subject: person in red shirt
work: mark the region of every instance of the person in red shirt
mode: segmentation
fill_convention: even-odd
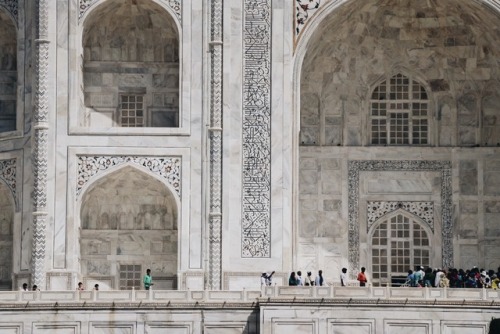
[[[361,270],[362,271],[358,274],[357,279],[358,280],[361,287],[362,287],[366,286],[367,280],[367,278],[365,272],[365,267],[362,267]]]

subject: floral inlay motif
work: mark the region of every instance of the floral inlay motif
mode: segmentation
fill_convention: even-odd
[[[401,209],[413,214],[422,219],[434,232],[434,217],[433,202],[409,202],[395,201],[391,202],[377,201],[367,201],[367,232],[376,221],[387,214],[397,210]]]
[[[181,157],[153,157],[131,156],[78,156],[78,172],[76,194],[79,196],[83,188],[94,176],[113,167],[128,163],[137,165],[148,169],[152,172],[166,179],[180,197],[181,191],[181,184],[180,180],[181,176]]]
[[[305,25],[310,16],[320,7],[320,0],[296,0],[296,8],[295,17],[296,15],[295,24],[295,28],[296,36],[298,36]]]

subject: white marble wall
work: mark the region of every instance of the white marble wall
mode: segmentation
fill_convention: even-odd
[[[308,18],[299,39],[293,30],[296,2],[282,0],[248,2],[227,1],[223,2],[223,61],[222,256],[223,288],[239,289],[259,286],[260,272],[275,270],[277,284],[285,284],[289,271],[323,269],[330,280],[337,279],[340,268],[349,264],[352,248],[349,242],[349,160],[380,160],[449,161],[452,166],[452,192],[453,262],[458,266],[496,267],[494,256],[500,233],[497,225],[500,181],[496,147],[457,147],[469,145],[496,146],[498,141],[497,88],[498,67],[494,61],[499,53],[495,30],[499,21],[487,8],[463,1],[445,1],[433,9],[423,3],[409,9],[402,5],[391,9],[388,1],[356,2],[328,1]],[[177,208],[178,243],[176,263],[180,287],[201,289],[205,287],[209,248],[208,232],[210,187],[209,121],[210,113],[209,37],[208,2],[150,0],[158,11],[171,17],[171,28],[178,31],[179,127],[124,129],[107,124],[100,127],[86,126],[80,116],[85,104],[85,79],[82,73],[85,29],[102,9],[119,2],[111,0],[58,0],[49,2],[48,30],[50,64],[48,71],[49,104],[48,171],[48,217],[46,263],[51,289],[72,288],[82,277],[82,251],[80,247],[82,202],[92,185],[117,170],[112,168],[97,177],[90,177],[85,188],[79,187],[78,157],[177,157],[181,160],[179,188],[166,181],[164,186],[173,191]],[[272,52],[267,52],[264,96],[265,110],[269,112],[264,139],[271,158],[264,156],[265,166],[249,166],[266,177],[263,202],[268,206],[268,218],[263,223],[267,247],[258,257],[244,254],[242,225],[247,222],[243,203],[253,188],[243,177],[250,175],[243,164],[248,158],[243,135],[250,127],[248,121],[248,83],[249,40],[260,37],[245,25],[251,18],[251,4],[268,11],[262,16]],[[368,147],[366,102],[370,87],[384,74],[403,70],[421,79],[432,96],[431,146],[414,148]],[[32,37],[34,3],[20,0],[17,32],[18,66],[25,74],[18,76],[18,123],[16,137],[0,138],[0,159],[19,156],[19,205],[14,214],[14,251],[13,270],[19,282],[25,280],[30,270],[33,177],[31,159]],[[362,172],[359,181],[359,226],[366,227],[366,201],[420,200],[431,201],[436,205],[434,243],[438,244],[442,235],[440,181],[435,171],[409,172],[400,170],[394,173],[388,171]],[[365,231],[359,235],[359,263],[369,263],[367,237]],[[438,249],[431,259],[436,266],[443,261]],[[404,20],[411,18],[410,30],[402,27]],[[319,137],[313,146],[307,138]],[[152,176],[148,168],[139,171]],[[262,92],[262,86],[255,84],[256,91]]]

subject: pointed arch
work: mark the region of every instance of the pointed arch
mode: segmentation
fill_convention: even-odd
[[[80,244],[81,270],[84,280],[100,281],[112,288],[121,289],[141,288],[141,278],[146,268],[151,268],[160,288],[176,288],[176,278],[179,268],[179,250],[180,208],[176,193],[162,180],[155,175],[132,164],[125,164],[105,172],[85,188],[80,201],[79,214],[81,227],[80,232]]]
[[[413,269],[417,266],[430,267],[432,258],[432,232],[426,224],[417,216],[402,209],[398,209],[378,219],[371,228],[368,234],[370,242],[372,280],[374,285],[385,285],[390,283],[393,276],[404,276],[408,269]]]
[[[131,1],[103,0],[91,5],[81,18],[81,40],[79,46],[82,55],[81,96],[81,105],[78,117],[79,126],[101,131],[105,128],[123,128],[117,132],[142,132],[139,128],[178,128],[182,126],[180,114],[181,50],[180,22],[171,8],[163,2],[150,0],[136,3]]]

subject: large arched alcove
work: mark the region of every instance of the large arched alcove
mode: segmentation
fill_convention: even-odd
[[[81,263],[81,273],[88,282],[93,280],[108,283],[110,288],[121,289],[142,288],[141,280],[147,268],[151,268],[157,289],[171,289],[177,287],[178,255],[178,208],[173,194],[161,181],[133,167],[127,166],[109,174],[94,183],[83,195],[81,206],[81,236],[80,241]]]
[[[81,126],[102,128],[107,127],[179,127],[179,35],[175,22],[168,12],[152,1],[110,0],[93,10],[85,20],[82,39],[83,55],[83,67],[84,105],[79,116],[79,122]]]
[[[0,290],[11,290],[12,286],[13,260],[13,226],[15,207],[12,198],[11,192],[7,186],[0,181]]]
[[[498,15],[472,1],[452,1],[426,2],[379,0],[347,1],[323,19],[308,41],[301,68],[300,83],[300,145],[318,146],[349,146],[370,145],[370,124],[367,115],[369,111],[369,95],[380,78],[400,72],[408,76],[418,76],[429,91],[430,103],[431,138],[430,145],[448,146],[497,145],[492,136],[483,134],[500,122],[488,114],[486,130],[481,125],[481,97],[492,82],[497,82],[500,75],[496,60],[500,54]],[[456,105],[448,105],[448,98],[459,101],[472,94],[479,103],[458,110]],[[452,109],[452,119],[441,119],[441,110]],[[470,87],[476,87],[472,93]]]
[[[495,108],[500,71],[497,60],[500,55],[500,21],[494,11],[473,1],[423,1],[361,0],[328,3],[305,28],[296,50],[295,79],[296,145],[296,210],[295,267],[330,270],[327,275],[335,280],[342,265],[349,267],[351,276],[358,268],[350,267],[353,258],[370,261],[368,242],[358,236],[366,237],[366,201],[428,201],[440,206],[437,188],[424,174],[411,171],[394,170],[394,160],[417,160],[434,165],[436,160],[473,159],[468,156],[451,156],[452,147],[497,146],[500,109]],[[374,139],[373,115],[384,120],[384,131],[390,131],[386,126],[391,119],[385,113],[386,98],[376,90],[381,85],[390,85],[393,80],[402,82],[395,85],[395,92],[408,88],[411,96],[401,98],[404,112],[419,118],[418,128],[407,127],[411,138],[426,134],[428,140],[390,142]],[[370,174],[350,189],[348,185],[356,176],[356,161],[374,162],[372,167],[390,175],[381,182],[376,174]],[[453,192],[478,194],[474,187],[466,184]],[[451,227],[446,217],[438,217],[435,228]],[[447,254],[435,253],[433,263],[450,260]],[[353,214],[348,198],[353,198],[361,209]],[[455,175],[468,173],[465,161],[459,170],[453,166]],[[481,177],[472,173],[466,180],[472,182]],[[358,264],[371,268],[371,263],[363,262]],[[450,235],[456,231],[438,231]],[[452,244],[456,252],[461,247]],[[462,261],[461,254],[454,261]],[[460,218],[463,225],[467,218]],[[403,123],[397,123],[405,131]],[[397,96],[392,102],[399,103]]]
[[[17,80],[17,37],[16,28],[11,18],[0,9],[0,132],[8,132],[16,130]]]

